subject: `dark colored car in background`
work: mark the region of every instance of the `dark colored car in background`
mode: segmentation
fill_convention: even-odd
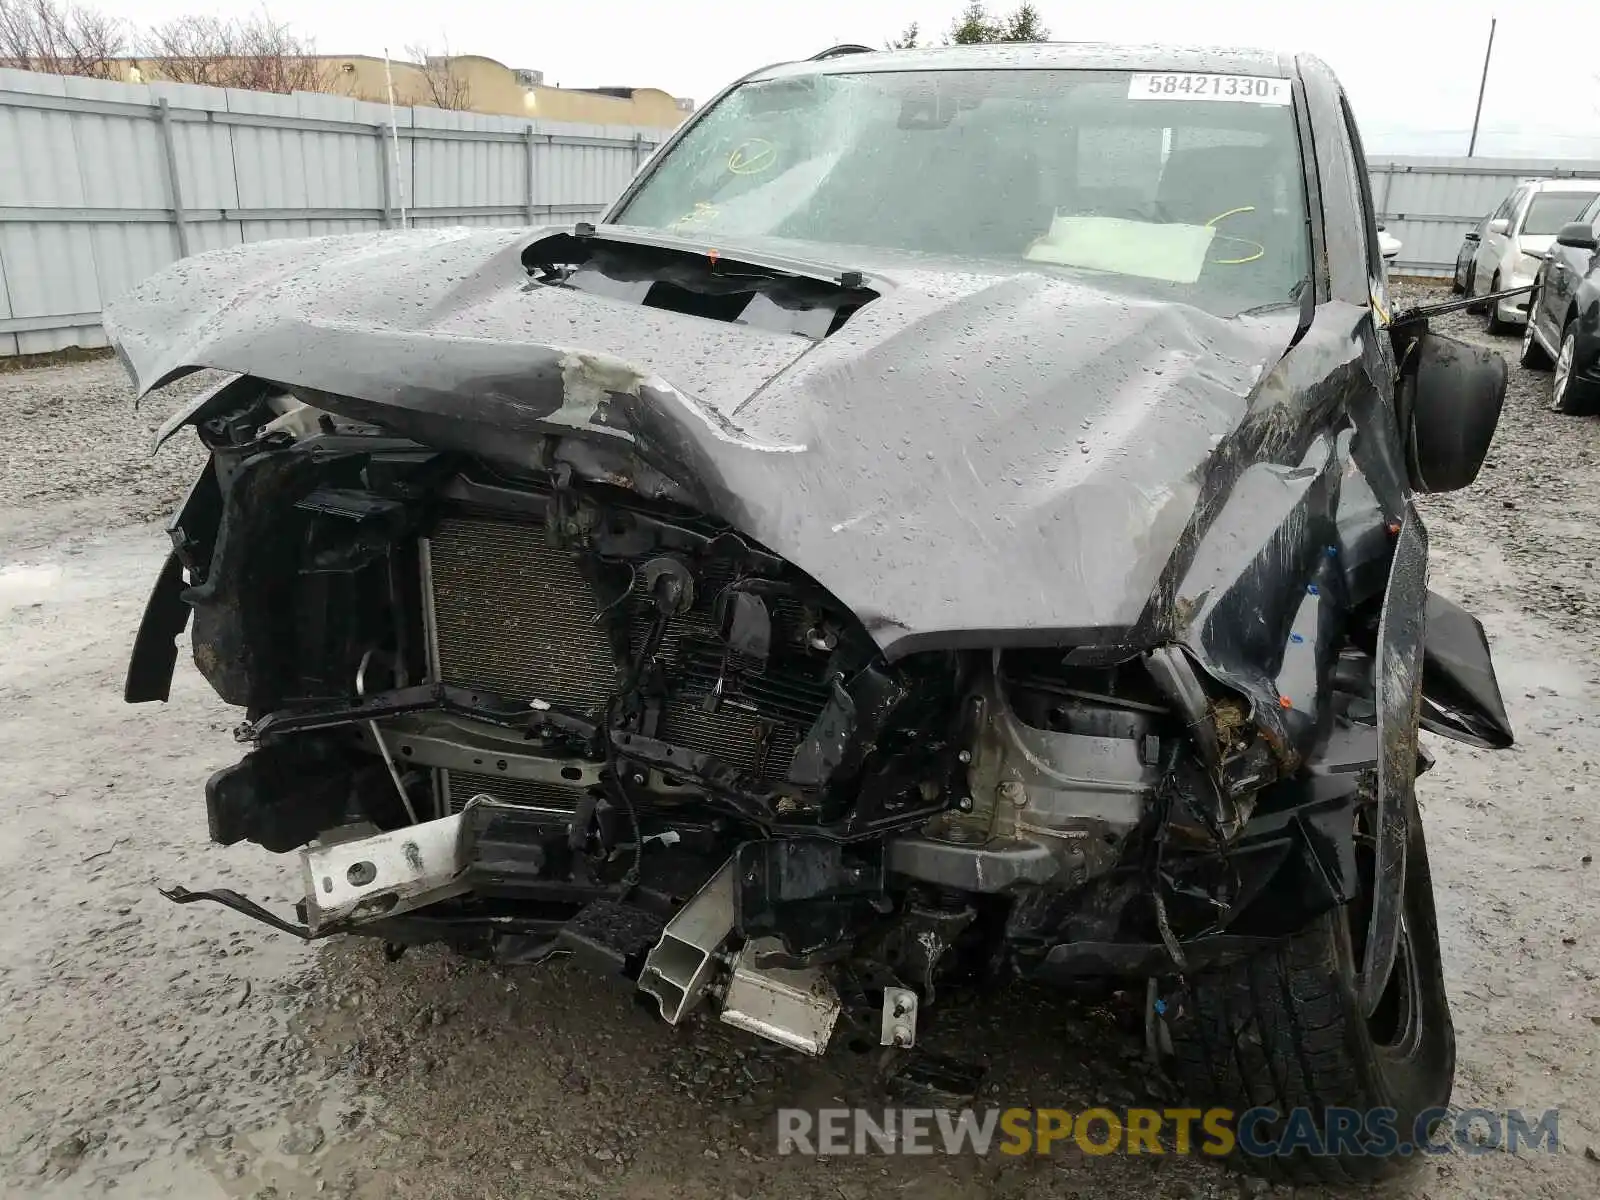
[[[1468,288],[1475,255],[1484,233],[1493,216],[1492,212],[1483,217],[1476,226],[1464,235],[1455,264],[1452,281],[1452,291],[1457,294],[1465,293]]]
[[[1469,485],[1486,455],[1507,383],[1499,354],[1429,332],[1426,312],[1391,313],[1364,155],[1344,89],[1318,59],[1248,51],[1035,45],[849,54],[754,71],[683,124],[599,223],[528,230],[427,230],[251,244],[184,261],[113,305],[105,321],[142,394],[205,366],[236,374],[167,422],[192,427],[211,457],[181,512],[129,666],[127,700],[165,700],[186,625],[199,672],[246,717],[235,735],[248,752],[205,788],[212,839],[300,853],[305,897],[291,923],[228,891],[168,895],[215,901],[307,938],[347,932],[529,965],[563,952],[629,980],[674,1024],[700,1012],[813,1055],[838,1040],[907,1049],[949,983],[1106,980],[1145,997],[1146,1037],[1200,1099],[1238,1111],[1269,1105],[1258,1139],[1303,1108],[1392,1112],[1389,1139],[1250,1165],[1310,1182],[1376,1178],[1400,1169],[1449,1103],[1456,1056],[1415,777],[1428,766],[1419,728],[1487,748],[1512,741],[1482,626],[1427,587],[1427,537],[1412,496]]]
[[[1600,197],[1596,197],[1580,215],[1559,231],[1538,272],[1523,339],[1521,362],[1527,367],[1553,368],[1550,408],[1561,413],[1591,413],[1600,408],[1600,251]]]

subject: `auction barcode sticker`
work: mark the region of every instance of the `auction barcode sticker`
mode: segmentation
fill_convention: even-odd
[[[1284,106],[1291,104],[1290,80],[1278,78],[1192,73],[1137,73],[1131,76],[1128,94],[1128,99],[1192,99],[1214,101],[1229,101]]]

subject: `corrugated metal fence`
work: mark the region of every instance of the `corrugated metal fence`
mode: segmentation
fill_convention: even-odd
[[[1464,234],[1495,209],[1520,180],[1542,178],[1600,178],[1600,161],[1411,157],[1369,161],[1375,208],[1389,232],[1403,243],[1392,274],[1451,277]]]
[[[402,201],[412,224],[516,225],[593,218],[619,192],[663,135],[659,129],[562,124],[419,108],[397,109],[398,167],[388,107],[320,94],[281,95],[176,84],[133,85],[0,69],[0,356],[105,344],[98,317],[103,304],[157,269],[189,253],[266,238],[358,231],[398,225]],[[1382,221],[1403,244],[1394,273],[1449,276],[1463,235],[1523,177],[1600,177],[1600,162],[1395,157],[1371,162],[1373,194]]]
[[[0,356],[105,344],[98,318],[103,304],[159,268],[189,253],[257,240],[399,226],[402,200],[411,225],[511,225],[574,221],[595,216],[616,196],[664,134],[660,129],[552,123],[423,108],[397,108],[398,167],[389,107],[321,94],[282,95],[176,84],[134,85],[0,69]]]

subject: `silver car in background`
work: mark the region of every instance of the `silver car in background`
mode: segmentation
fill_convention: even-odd
[[[1567,179],[1530,181],[1518,185],[1489,217],[1480,236],[1466,280],[1466,294],[1474,297],[1531,285],[1560,228],[1572,221],[1600,194],[1600,180]],[[1526,324],[1529,299],[1525,294],[1483,305],[1489,333],[1501,333]]]

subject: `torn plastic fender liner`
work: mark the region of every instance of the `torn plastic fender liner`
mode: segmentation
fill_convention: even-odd
[[[191,609],[183,594],[186,588],[184,571],[196,569],[196,548],[213,543],[223,507],[214,464],[208,459],[176,514],[168,521],[167,532],[173,545],[148,599],[135,641],[125,681],[124,699],[128,704],[168,699],[178,652],[176,641],[188,625]]]
[[[177,639],[188,625],[190,609],[181,597],[185,586],[182,563],[177,551],[172,549],[168,554],[146,605],[127,670],[124,689],[124,702],[168,701],[178,652]]]
[[[313,456],[290,449],[252,453],[238,463],[221,496],[221,512],[204,578],[184,591],[184,599],[194,610],[193,650],[196,666],[225,703],[242,707],[274,708],[280,702],[281,646],[290,643],[292,573],[273,569],[298,552],[299,523],[286,519],[299,499],[311,490],[325,468]]]
[[[246,405],[252,394],[264,390],[266,386],[262,381],[246,376],[234,374],[216,386],[202,391],[187,403],[174,410],[161,424],[152,437],[151,453],[154,454],[181,429],[189,425],[198,424],[212,417]]]
[[[1430,732],[1485,749],[1505,749],[1515,742],[1481,621],[1458,605],[1430,591],[1427,598],[1425,655],[1423,666],[1423,709],[1420,726]]]
[[[1427,533],[1412,503],[1408,502],[1397,540],[1379,626],[1375,687],[1379,746],[1375,854],[1371,912],[1359,982],[1359,999],[1363,1014],[1371,1016],[1383,994],[1395,959],[1405,888],[1406,856],[1415,820],[1415,787],[1424,654],[1428,551]]]
[[[356,785],[356,769],[373,770],[373,760],[353,757],[348,747],[335,739],[311,734],[258,747],[238,762],[215,772],[207,781],[205,791],[210,840],[225,847],[247,839],[274,853],[286,853],[306,843],[322,830],[338,823]]]

